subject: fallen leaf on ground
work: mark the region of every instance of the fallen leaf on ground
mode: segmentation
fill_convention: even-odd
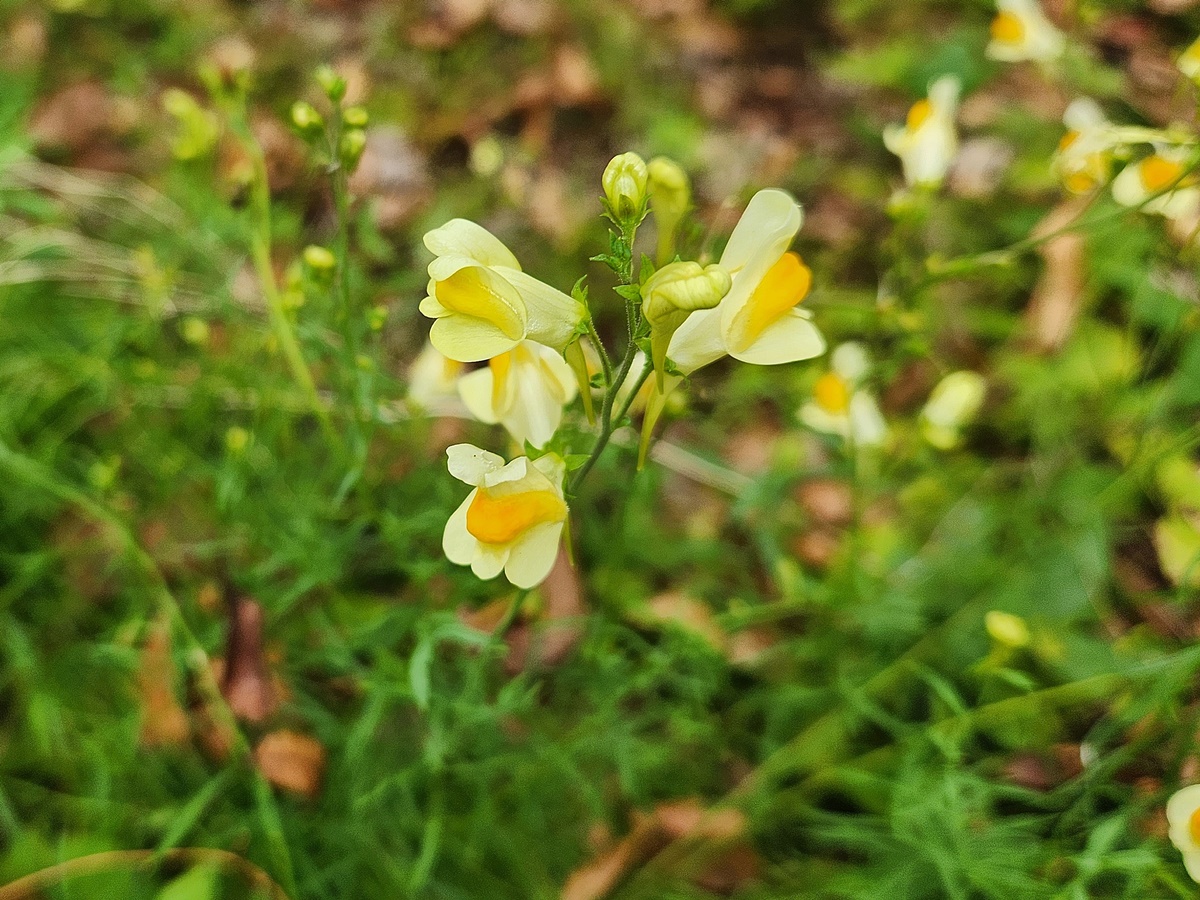
[[[229,629],[224,669],[221,685],[222,692],[235,716],[243,721],[261,723],[277,710],[280,698],[268,670],[263,641],[263,610],[257,602],[244,598],[236,598],[231,603],[229,615]]]
[[[154,747],[178,745],[187,740],[190,728],[188,717],[176,697],[175,688],[178,674],[171,651],[170,626],[166,621],[157,621],[150,624],[146,640],[142,650],[136,681],[142,712],[140,741],[143,746]]]
[[[266,734],[255,749],[255,758],[264,776],[277,787],[308,797],[313,797],[318,793],[325,765],[325,751],[323,746],[313,738],[290,730],[280,730]]]

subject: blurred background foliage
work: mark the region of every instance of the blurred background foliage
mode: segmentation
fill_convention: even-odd
[[[95,853],[139,850],[1,897],[302,898],[977,898],[1194,897],[1194,889],[1165,837],[1164,797],[1199,774],[1197,727],[1200,355],[1195,254],[1154,219],[1095,198],[1084,229],[1030,245],[1078,212],[1049,167],[1068,100],[1087,93],[1124,123],[1196,122],[1195,98],[1172,59],[1200,30],[1200,8],[1188,0],[1058,0],[1045,4],[1072,43],[1053,70],[990,63],[983,54],[994,6],[984,0],[620,0],[308,0],[0,0],[0,883]],[[572,511],[577,577],[551,579],[505,638],[491,635],[512,594],[444,561],[441,526],[461,497],[441,450],[458,439],[500,448],[498,431],[406,403],[407,370],[425,341],[423,232],[456,215],[479,220],[516,249],[526,269],[564,290],[587,273],[605,334],[622,331],[609,274],[583,260],[604,248],[598,174],[616,151],[675,156],[695,177],[697,214],[688,249],[713,254],[754,188],[785,186],[807,207],[799,248],[816,275],[810,306],[831,341],[862,340],[894,439],[885,452],[848,454],[795,419],[826,361],[771,368],[716,364],[694,378],[687,403],[673,410],[656,461],[634,479],[631,439],[604,460]],[[351,306],[366,343],[348,368],[330,287],[299,261],[307,244],[334,245],[339,224],[328,180],[287,121],[297,98],[326,109],[310,74],[328,61],[372,117],[349,216]],[[252,156],[204,85],[249,76],[247,128],[263,151],[270,186],[272,263],[337,435],[364,435],[357,460],[324,434],[284,361],[253,266]],[[896,200],[900,171],[879,133],[944,73],[963,79],[962,154],[943,193],[916,202]],[[922,442],[915,416],[941,374],[965,367],[988,378],[988,400],[962,448],[943,453]],[[351,381],[370,396],[366,427],[340,398]]]

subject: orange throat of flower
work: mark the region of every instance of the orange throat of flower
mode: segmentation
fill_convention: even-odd
[[[933,108],[931,102],[926,98],[915,103],[910,109],[907,117],[906,126],[907,130],[911,133],[915,132],[933,115]]]
[[[763,332],[798,305],[808,293],[812,282],[811,270],[803,263],[799,255],[793,252],[787,252],[771,267],[736,316],[733,323],[734,343],[737,350],[745,350],[759,338]]]
[[[466,526],[469,533],[484,544],[501,545],[511,543],[536,526],[565,520],[568,508],[562,498],[552,491],[538,490],[495,496],[484,488],[479,488],[467,511]]]
[[[828,414],[836,416],[843,416],[848,412],[850,400],[850,388],[844,379],[834,372],[827,372],[820,377],[814,387],[814,398],[817,405]]]
[[[1164,190],[1179,181],[1184,171],[1184,167],[1182,163],[1167,159],[1156,154],[1145,159],[1141,164],[1139,172],[1143,186],[1148,193],[1157,193]]]
[[[1191,840],[1198,846],[1200,846],[1200,806],[1191,813],[1188,822],[1188,829]]]
[[[991,24],[990,31],[992,39],[998,43],[1013,46],[1018,46],[1024,41],[1026,34],[1026,28],[1019,16],[1009,10],[1003,10],[996,15]]]

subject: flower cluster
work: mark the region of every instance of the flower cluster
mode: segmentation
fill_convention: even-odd
[[[442,545],[448,558],[487,580],[503,572],[512,584],[527,589],[543,581],[553,565],[568,515],[568,502],[618,426],[637,404],[644,406],[643,449],[670,393],[690,374],[726,356],[761,366],[805,360],[823,354],[826,342],[801,304],[812,286],[812,273],[791,247],[804,218],[794,197],[775,188],[758,192],[749,202],[717,263],[680,259],[676,251],[678,232],[691,204],[689,180],[677,164],[662,157],[648,163],[627,152],[613,159],[602,176],[605,212],[613,226],[609,253],[598,257],[618,276],[617,294],[624,304],[630,337],[618,362],[601,340],[593,320],[593,307],[582,281],[569,295],[526,273],[508,247],[479,224],[455,218],[425,235],[424,244],[433,255],[422,313],[433,320],[429,346],[414,365],[410,397],[430,409],[455,396],[479,422],[502,425],[522,451],[510,461],[466,443],[448,449],[450,473],[475,488],[446,524]],[[579,453],[561,429],[567,410],[577,397],[596,430],[590,451]],[[658,230],[657,268],[648,258],[635,266],[633,246],[638,227],[652,213]],[[603,395],[598,416],[594,411],[592,389],[597,380]]]

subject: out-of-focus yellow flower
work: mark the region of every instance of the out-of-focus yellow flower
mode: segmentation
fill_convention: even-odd
[[[1171,146],[1160,146],[1150,155],[1125,167],[1114,180],[1112,188],[1114,198],[1124,206],[1138,207],[1147,212],[1161,215],[1170,220],[1190,220],[1200,214],[1200,186],[1194,176],[1186,174],[1186,167],[1190,159],[1191,150],[1187,147]]]
[[[1046,17],[1036,0],[997,0],[998,13],[991,23],[991,39],[986,49],[989,58],[1006,62],[1015,62],[1029,60],[1045,61],[1061,55],[1065,45],[1063,35]]]
[[[561,356],[549,348],[531,341],[523,341],[511,350],[489,360],[488,366],[463,376],[458,381],[458,393],[471,414],[481,421],[490,424],[501,423],[519,444],[529,443],[540,450],[549,442],[561,423],[564,406],[576,397],[577,385],[572,369]]]
[[[434,410],[457,396],[457,382],[464,368],[462,363],[448,358],[431,344],[427,344],[411,365],[408,374],[408,397],[425,410]]]
[[[698,262],[672,262],[655,271],[642,286],[643,312],[651,327],[651,344],[652,358],[660,389],[663,384],[668,347],[674,334],[694,312],[715,308],[730,290],[732,282],[731,275],[718,265],[701,266]]]
[[[1200,37],[1182,53],[1177,62],[1179,70],[1188,78],[1194,81],[1200,82]]]
[[[893,125],[884,130],[883,137],[886,147],[901,159],[906,182],[911,186],[923,185],[936,186],[944,179],[957,154],[958,142],[955,124],[961,84],[955,76],[943,76],[930,86],[927,99],[920,100],[910,108],[905,125]]]
[[[443,549],[451,563],[470,566],[477,577],[488,580],[503,571],[507,579],[518,588],[532,588],[545,579],[553,566],[568,511],[562,487],[566,464],[554,453],[532,460],[521,456],[506,464],[500,456],[466,443],[447,448],[449,473],[474,488],[448,521],[443,534]]]
[[[1181,852],[1186,870],[1193,881],[1200,883],[1200,785],[1190,785],[1179,790],[1167,801],[1166,814],[1169,826],[1169,838],[1176,848]]]
[[[821,432],[838,435],[857,446],[866,447],[882,445],[887,439],[889,431],[875,398],[862,384],[872,365],[864,347],[856,342],[847,342],[838,346],[831,355],[831,368],[819,378],[814,386],[813,399],[801,407],[798,418],[807,426]]]
[[[787,251],[802,222],[802,210],[790,194],[773,188],[756,193],[735,228],[718,264],[731,276],[731,288],[716,308],[695,312],[677,329],[668,346],[667,357],[686,375],[726,355],[751,364],[772,365],[813,358],[824,352],[825,342],[806,311],[797,308],[811,287],[812,273],[797,254]]]
[[[628,221],[640,218],[647,200],[648,176],[647,164],[637,153],[627,152],[614,157],[606,167],[602,175],[602,187],[613,216],[619,221]]]
[[[1055,159],[1055,168],[1067,189],[1074,194],[1088,194],[1106,182],[1110,173],[1114,143],[1112,127],[1095,101],[1089,98],[1077,98],[1067,108],[1062,119],[1067,130],[1060,142]]]
[[[421,302],[420,312],[435,320],[429,336],[434,346],[449,358],[464,362],[483,361],[507,352],[523,340],[530,339],[562,352],[576,335],[587,311],[579,301],[524,273],[508,248],[480,225],[463,219],[454,219],[426,234],[423,242],[436,256],[429,266],[428,296]]]
[[[923,435],[930,444],[939,449],[948,450],[956,447],[962,442],[962,431],[975,417],[981,408],[986,391],[986,383],[983,377],[976,372],[963,370],[954,372],[944,377],[935,387],[920,414],[920,427]]]
[[[1012,649],[1019,649],[1028,645],[1030,640],[1030,632],[1025,620],[1018,616],[997,610],[986,612],[984,621],[985,627],[990,637],[999,644]]]

